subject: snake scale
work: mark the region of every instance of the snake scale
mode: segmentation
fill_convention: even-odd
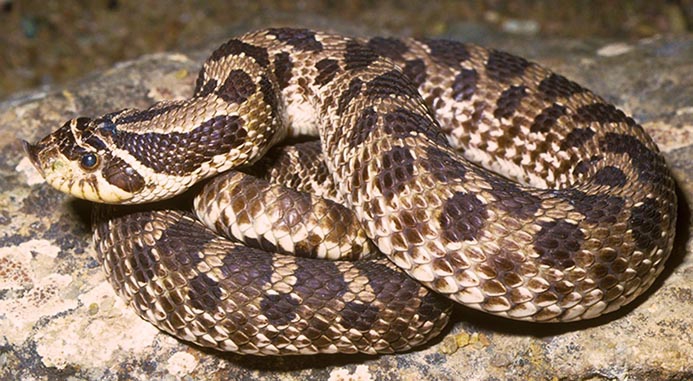
[[[103,206],[94,223],[97,252],[114,290],[142,317],[168,333],[202,346],[245,354],[272,355],[327,353],[388,353],[408,350],[436,336],[448,322],[452,301],[507,318],[540,322],[561,322],[592,318],[618,309],[645,291],[660,273],[672,248],[677,206],[673,180],[654,142],[632,118],[575,82],[515,55],[460,42],[430,39],[353,38],[305,29],[274,28],[250,33],[230,40],[213,52],[200,71],[191,99],[159,102],[144,110],[125,109],[95,118],[75,118],[34,145],[24,143],[28,155],[50,185],[73,196],[108,204],[139,204],[172,197],[210,177],[195,199],[196,213],[156,206],[134,210]],[[320,138],[291,146],[278,143],[303,135]],[[231,233],[233,241],[216,233]]]

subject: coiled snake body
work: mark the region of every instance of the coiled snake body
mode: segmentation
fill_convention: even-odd
[[[200,70],[193,98],[181,101],[157,103],[147,110],[122,110],[95,119],[77,118],[26,150],[47,181],[56,188],[85,199],[114,204],[133,204],[173,197],[202,179],[239,167],[207,183],[195,201],[197,214],[210,228],[230,234],[248,244],[284,253],[272,255],[219,237],[187,212],[162,209],[108,212],[96,220],[95,243],[111,284],[139,315],[171,334],[203,346],[241,353],[274,355],[345,352],[385,353],[407,350],[438,334],[448,320],[451,304],[442,296],[465,305],[508,318],[544,322],[570,321],[594,317],[617,309],[647,290],[662,269],[672,247],[676,207],[675,185],[656,146],[635,121],[579,85],[520,57],[455,41],[382,38],[358,39],[302,29],[267,29],[230,40],[215,51]],[[288,136],[317,135],[318,141],[267,151]],[[286,170],[285,162],[298,167]]]

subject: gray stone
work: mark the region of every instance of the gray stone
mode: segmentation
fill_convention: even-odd
[[[68,86],[18,94],[0,104],[0,272],[0,379],[265,379],[396,380],[448,379],[515,380],[537,379],[626,380],[693,379],[693,263],[689,204],[693,194],[693,38],[658,38],[625,43],[576,40],[535,40],[473,32],[485,44],[506,49],[539,61],[590,88],[636,117],[659,144],[680,186],[679,222],[675,248],[666,270],[650,291],[622,310],[592,321],[558,325],[520,323],[493,317],[461,307],[456,308],[452,324],[440,338],[410,353],[386,356],[322,356],[279,358],[260,358],[218,353],[190,346],[160,332],[136,316],[113,292],[96,260],[89,232],[89,204],[56,192],[45,184],[24,156],[18,138],[34,141],[61,125],[65,120],[80,115],[96,115],[126,107],[143,108],[156,101],[189,95],[201,61],[210,50],[185,54],[156,54],[116,65],[110,70],[86,77]],[[464,40],[465,36],[452,30],[449,37]]]

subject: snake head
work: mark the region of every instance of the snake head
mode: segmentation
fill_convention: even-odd
[[[134,169],[122,160],[113,156],[107,147],[109,136],[115,134],[115,125],[107,119],[76,118],[68,121],[60,128],[33,145],[23,140],[24,149],[33,164],[48,183],[56,189],[76,197],[96,202],[118,204],[129,203],[144,186],[144,180]]]

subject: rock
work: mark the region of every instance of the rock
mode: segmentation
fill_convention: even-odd
[[[123,63],[64,87],[19,94],[0,104],[0,258],[0,379],[196,379],[200,378],[239,379],[274,378],[349,380],[402,379],[611,379],[654,380],[693,378],[693,263],[689,206],[693,192],[693,38],[657,38],[626,43],[590,41],[529,40],[516,36],[477,34],[484,43],[535,59],[592,89],[636,117],[659,144],[680,185],[679,222],[675,249],[664,273],[650,291],[620,311],[592,321],[558,325],[519,323],[457,307],[450,328],[440,338],[413,352],[388,356],[321,356],[281,358],[261,358],[219,353],[192,347],[156,330],[125,307],[105,280],[89,236],[89,204],[58,193],[43,182],[22,152],[18,138],[34,141],[78,115],[96,115],[126,107],[143,108],[158,100],[184,97],[190,94],[201,60],[211,51],[182,54],[158,54]],[[448,37],[464,40],[464,35],[453,31]]]

